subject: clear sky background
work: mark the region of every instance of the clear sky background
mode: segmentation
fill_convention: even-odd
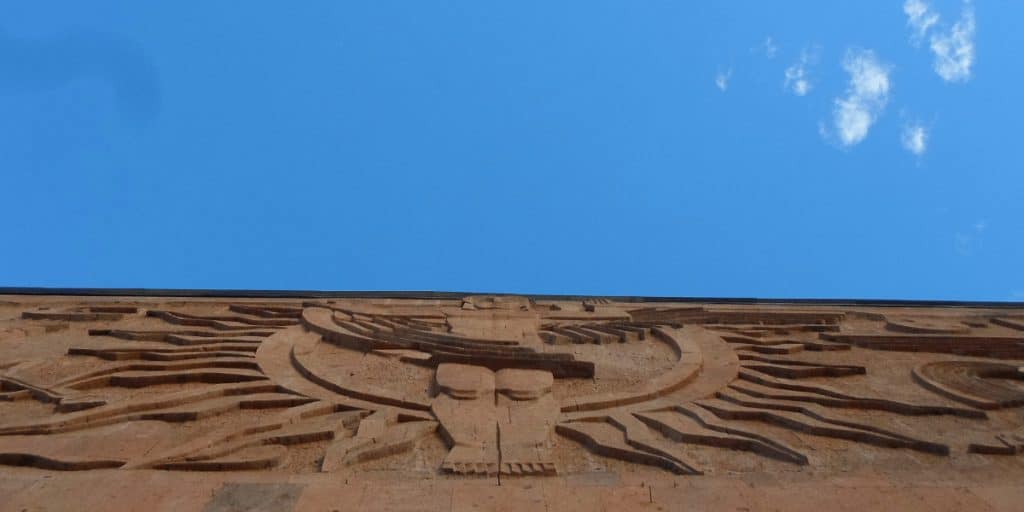
[[[959,0],[831,2],[792,1],[366,2],[90,2],[3,2],[0,6],[0,187],[0,286],[482,291],[677,296],[1024,300],[1024,161],[1021,142],[1024,2]]]

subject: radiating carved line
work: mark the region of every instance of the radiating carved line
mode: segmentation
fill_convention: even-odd
[[[787,462],[802,464],[807,464],[807,458],[798,452],[775,441],[769,442],[753,437],[749,433],[737,434],[740,430],[719,426],[720,430],[713,430],[704,426],[692,417],[675,412],[660,412],[638,413],[637,418],[673,441],[737,450],[748,451]],[[726,430],[732,433],[725,433],[721,430]]]
[[[808,462],[807,457],[793,448],[782,442],[757,433],[748,431],[738,427],[724,424],[715,416],[705,409],[693,403],[675,404],[669,409],[692,420],[707,429],[729,435],[753,439],[774,450],[769,452],[777,454],[784,460],[788,460],[805,466]]]
[[[919,451],[941,455],[948,455],[949,447],[941,444],[876,433],[872,430],[854,427],[852,423],[842,425],[825,421],[812,417],[781,409],[775,410],[732,405],[722,400],[705,400],[696,403],[723,419],[734,420],[758,421],[805,433],[848,440],[892,448],[907,448]]]
[[[266,318],[288,318],[299,319],[301,316],[302,307],[276,306],[264,306],[240,304],[229,304],[229,310],[240,313]]]
[[[162,463],[150,466],[154,469],[188,471],[241,471],[267,469],[277,466],[287,454],[286,448],[279,445],[252,447],[246,457],[236,456],[230,459],[222,460],[178,461]]]
[[[249,344],[259,344],[263,338],[271,335],[273,331],[252,331],[224,333],[216,333],[204,331],[134,331],[103,329],[94,329],[89,331],[89,336],[106,336],[125,340],[162,342],[180,346],[203,345],[218,343]]]
[[[157,398],[147,398],[129,401],[117,404],[110,404],[85,411],[70,413],[54,420],[17,425],[0,425],[0,435],[38,435],[72,431],[126,421],[132,421],[144,418],[146,413],[222,397],[239,396],[267,393],[288,393],[275,384],[263,381],[240,384],[215,385],[196,391],[187,391],[174,393]]]
[[[357,463],[364,462],[411,450],[422,439],[437,431],[438,421],[404,421],[392,411],[380,410],[369,415],[360,423],[355,436],[335,441],[328,449],[321,464],[321,472],[332,472]],[[470,468],[456,468],[464,471]]]
[[[943,335],[857,334],[826,334],[821,335],[823,339],[850,344],[866,348],[879,350],[942,353],[995,358],[1005,358],[1024,359],[1024,337],[1014,336]]]
[[[77,389],[86,389],[104,386],[129,387],[135,388],[166,384],[194,382],[212,384],[247,382],[263,380],[267,379],[262,373],[242,370],[224,369],[220,370],[204,369],[196,370],[172,371],[125,371],[97,378],[91,381],[86,381],[70,387]]]
[[[629,462],[659,467],[663,468],[678,474],[700,474],[700,472],[692,467],[670,458],[633,447],[625,442],[625,434],[609,424],[605,424],[585,422],[574,422],[570,423],[561,423],[556,426],[556,432],[583,445],[596,454]]]
[[[606,421],[624,433],[626,443],[633,447],[673,461],[686,470],[686,474],[703,474],[698,470],[690,463],[682,458],[673,446],[653,434],[645,423],[639,420],[634,414],[626,412],[617,412],[607,416]]]
[[[108,385],[109,377],[113,375],[125,372],[166,372],[201,369],[218,369],[222,368],[259,370],[258,364],[251,358],[212,358],[194,359],[182,362],[123,363],[116,364],[61,380],[56,385],[76,389],[88,389]]]
[[[266,328],[278,328],[297,324],[297,320],[286,318],[282,319],[254,318],[247,318],[240,316],[202,316],[162,310],[147,310],[147,316],[159,318],[166,322],[179,325],[207,327],[223,331],[250,330],[254,325]]]
[[[1024,331],[1024,317],[995,317],[990,320],[994,324],[1020,331]]]
[[[760,337],[776,335],[784,335],[796,333],[800,333],[839,332],[841,327],[837,324],[786,324],[764,325],[744,325],[710,324],[705,323],[705,328],[722,331],[733,332],[753,337]]]
[[[765,387],[763,388],[735,383],[729,386],[751,396],[816,403],[827,406],[882,410],[905,415],[951,415],[972,418],[986,418],[984,412],[961,408],[926,405],[919,405],[883,399],[855,396],[824,385],[806,383],[775,378],[757,373],[741,370],[739,374],[740,379]],[[770,391],[765,388],[792,391],[797,393],[780,393],[776,391]]]
[[[121,320],[125,314],[137,314],[137,308],[129,306],[85,306],[54,310],[42,309],[31,311],[24,311],[21,316],[23,319],[42,320],[76,321],[114,321]]]
[[[59,403],[63,398],[63,394],[58,390],[51,389],[47,387],[35,385],[12,375],[6,375],[0,374],[0,391],[14,392],[18,392],[20,396],[25,396],[33,398],[44,403]],[[16,399],[13,396],[10,400]]]
[[[736,347],[737,352],[750,352],[764,354],[785,355],[797,353],[801,352],[805,349],[805,345],[800,343],[781,343],[783,344],[765,345],[742,345]]]
[[[69,347],[68,355],[92,356],[107,360],[117,361],[132,360],[165,361],[173,361],[204,358],[255,358],[254,353],[259,346],[249,346],[235,347],[230,350],[219,350],[219,346],[204,345],[200,347],[176,349],[111,348],[101,349],[82,347]]]
[[[793,379],[797,379],[823,377],[838,377],[865,374],[866,370],[862,367],[811,366],[805,367],[794,367],[771,364],[760,364],[753,363],[741,365],[745,369],[756,371],[772,376]]]
[[[265,424],[258,432],[248,432],[241,434],[228,435],[219,440],[212,442],[211,446],[188,455],[184,459],[192,461],[219,459],[251,447],[267,445],[276,445],[287,446],[333,440],[339,436],[343,436],[357,425],[366,411],[351,411],[333,412],[323,415],[302,417],[303,421],[283,422],[275,428],[269,428],[270,423]]]
[[[929,317],[892,316],[886,315],[886,329],[890,331],[921,334],[964,334],[970,331],[968,326],[957,320],[943,318]]]
[[[34,454],[24,453],[0,453],[0,465],[32,467],[40,469],[63,471],[76,471],[100,469],[109,469],[122,467],[126,462],[122,460],[99,460],[93,459],[76,461],[66,459],[62,460]]]
[[[753,409],[768,409],[802,414],[824,423],[829,423],[854,429],[869,431],[882,435],[916,443],[921,441],[908,436],[869,425],[831,417],[825,414],[820,406],[808,404],[795,404],[785,401],[769,400],[758,400],[736,394],[730,390],[724,390],[716,393],[716,397],[722,400]]]
[[[178,463],[191,460],[192,456],[210,450],[226,450],[231,451],[233,447],[240,449],[249,446],[244,443],[236,444],[240,441],[269,432],[280,431],[287,426],[300,423],[308,419],[320,417],[349,409],[341,405],[325,401],[315,401],[289,408],[273,416],[240,426],[229,425],[222,427],[162,452],[131,461],[125,467],[129,469],[152,468],[161,467],[169,463]],[[346,422],[340,422],[342,426]]]
[[[666,308],[648,307],[628,312],[635,322],[683,324],[727,324],[780,325],[794,324],[811,325],[823,325],[838,324],[844,317],[846,313],[830,311],[812,311],[804,310],[766,311],[731,309],[707,309],[703,307],[686,307]]]
[[[769,358],[748,354],[738,354],[742,367],[777,377],[781,377],[794,379],[816,377],[839,377],[866,374],[866,368],[862,366],[848,365],[836,365],[775,358]]]
[[[1024,428],[1018,428],[1017,430],[998,434],[992,436],[992,440],[987,442],[975,442],[970,444],[967,452],[976,453],[998,455],[1018,455],[1024,453]]]

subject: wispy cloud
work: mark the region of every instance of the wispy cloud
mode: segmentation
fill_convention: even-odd
[[[939,14],[932,11],[930,5],[922,0],[906,0],[903,7],[904,12],[908,18],[908,24],[914,31],[911,40],[917,47],[924,39],[930,29],[938,22],[940,18]]]
[[[937,74],[948,82],[963,82],[969,80],[971,76],[971,71],[975,58],[974,38],[975,34],[975,17],[973,5],[967,2],[959,19],[947,33],[933,34],[930,47],[935,57],[934,68]]]
[[[730,68],[723,71],[721,70],[715,75],[714,82],[716,86],[720,91],[725,92],[728,88],[729,84],[732,74],[732,69]]]
[[[981,247],[982,236],[988,227],[987,221],[983,219],[977,221],[967,230],[955,233],[954,238],[954,246],[957,252],[964,256],[970,256]]]
[[[927,129],[923,124],[916,122],[905,124],[902,132],[901,139],[902,144],[905,149],[917,156],[921,156],[926,152],[927,148],[929,134]]]
[[[812,90],[813,84],[809,77],[808,68],[817,62],[818,48],[812,48],[803,50],[798,61],[785,70],[785,88],[792,91],[796,96],[804,96]]]
[[[964,82],[970,79],[975,57],[975,48],[974,43],[976,27],[974,6],[970,0],[964,0],[960,18],[947,30],[939,30],[941,17],[926,0],[906,0],[902,8],[908,19],[907,24],[912,28],[911,43],[918,46],[930,32],[929,46],[934,58],[933,68],[937,74],[947,82]]]
[[[771,36],[769,36],[758,46],[752,49],[757,52],[762,53],[769,59],[773,59],[777,55],[779,47]]]
[[[848,147],[858,144],[866,138],[871,128],[886,107],[892,86],[890,78],[890,67],[880,61],[871,50],[852,49],[847,51],[843,61],[843,68],[850,76],[845,96],[836,99],[834,103],[833,121],[841,146]]]

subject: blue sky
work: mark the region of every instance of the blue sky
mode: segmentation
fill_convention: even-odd
[[[6,221],[0,256],[0,285],[14,286],[485,291],[679,296],[1024,300],[1024,171],[1020,135],[1024,3],[949,0],[840,2],[478,2],[123,2],[6,2],[0,5],[0,213]]]

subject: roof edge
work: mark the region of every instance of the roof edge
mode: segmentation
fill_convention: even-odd
[[[471,295],[515,295],[544,300],[580,300],[600,298],[624,302],[667,302],[733,304],[773,304],[838,305],[911,307],[976,307],[999,308],[1024,308],[1024,302],[1014,301],[903,300],[895,299],[761,298],[638,296],[512,293],[494,292],[382,291],[271,290],[205,289],[93,288],[18,287],[0,287],[0,295],[17,295],[40,296],[46,295],[83,296],[191,297],[204,298],[270,298],[289,299],[312,298],[386,298],[409,299],[456,299]]]

